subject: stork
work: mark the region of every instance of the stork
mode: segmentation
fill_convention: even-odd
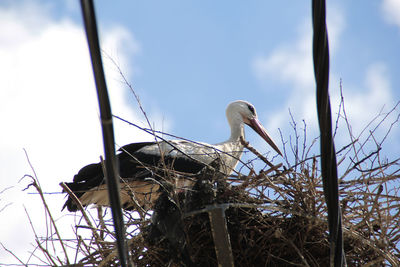
[[[185,140],[178,140],[134,143],[121,147],[117,156],[121,186],[120,195],[123,208],[132,209],[136,205],[145,206],[152,205],[157,199],[159,195],[160,183],[156,182],[164,172],[158,172],[154,170],[168,166],[179,174],[195,178],[205,168],[212,166],[225,175],[230,175],[235,168],[242,154],[244,147],[239,137],[244,137],[244,124],[248,125],[264,139],[278,154],[283,155],[259,121],[254,106],[246,101],[239,100],[230,103],[226,110],[226,115],[231,131],[229,139],[223,142],[213,145]],[[108,206],[109,202],[105,180],[101,163],[86,165],[74,177],[73,182],[65,183],[78,198],[83,206],[94,204],[101,206]],[[70,211],[77,211],[77,205],[69,196],[62,209],[66,207]]]

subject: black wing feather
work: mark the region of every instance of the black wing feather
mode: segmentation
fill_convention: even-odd
[[[147,170],[144,166],[150,167],[155,166],[160,166],[161,156],[157,155],[151,155],[139,151],[141,148],[156,144],[153,142],[144,142],[140,143],[134,143],[124,146],[119,150],[120,152],[117,156],[119,166],[120,178],[140,181],[148,177],[154,177],[153,173],[148,167]],[[102,163],[97,163],[84,166],[74,177],[73,182],[66,184],[79,199],[85,192],[101,185],[105,184]],[[199,173],[206,165],[199,162],[196,162],[189,158],[184,156],[176,157],[165,156],[164,161],[167,166],[177,171],[194,174]],[[69,196],[63,208],[63,210],[66,206],[69,211],[77,211],[77,206]]]

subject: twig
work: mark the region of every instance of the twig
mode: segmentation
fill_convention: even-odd
[[[67,264],[70,264],[67,252],[57,227],[50,210],[44,197],[43,192],[40,185],[39,185],[35,170],[34,169],[29,159],[29,157],[26,150],[24,149],[27,160],[30,166],[33,173],[34,173],[34,177],[30,176],[33,180],[31,184],[27,186],[34,186],[35,188],[38,192],[40,196],[46,212],[47,213],[54,228],[54,230],[58,238],[63,251]]]
[[[21,265],[28,266],[27,264],[23,263],[23,261],[10,250],[8,249],[0,242],[0,244],[5,251],[13,256]]]
[[[53,266],[57,266],[56,265],[55,261],[54,261],[52,256],[48,253],[48,251],[43,248],[40,243],[36,231],[34,227],[31,219],[28,212],[24,205],[24,209],[31,227],[32,230],[35,236],[35,240],[38,246],[41,250],[46,258],[50,261],[52,262]],[[61,261],[60,263],[62,263]]]
[[[74,193],[72,192],[66,184],[62,182],[60,185],[63,189],[72,199],[77,206],[90,229],[91,229],[93,237],[94,237],[95,241],[96,244],[99,249],[100,253],[102,253],[103,249],[102,245],[101,244],[101,239],[96,230],[97,228],[94,227],[91,221],[87,215],[81,203]],[[106,256],[104,255],[103,255],[104,257]]]
[[[277,168],[278,168],[283,165],[282,164],[276,165],[274,165],[270,162],[254,148],[248,143],[250,142],[245,141],[241,135],[240,140],[241,144],[243,145],[249,150],[253,153],[264,162],[272,168],[277,172],[278,172]]]

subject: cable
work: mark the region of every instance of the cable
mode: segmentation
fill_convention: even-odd
[[[120,199],[119,192],[119,183],[117,165],[115,151],[114,138],[111,109],[106,84],[100,51],[99,40],[97,30],[94,8],[92,0],[81,0],[81,5],[86,33],[92,64],[95,80],[99,104],[104,146],[105,158],[105,174],[114,226],[116,236],[116,240],[120,261],[120,265],[124,267],[129,265],[125,239],[125,231]]]
[[[323,186],[325,198],[327,204],[330,248],[330,266],[345,266],[346,262],[343,250],[342,224],[341,219],[341,212],[339,204],[336,155],[332,133],[331,109],[328,89],[329,79],[329,49],[326,22],[326,7],[325,0],[312,0],[313,39],[313,49],[314,71],[317,88],[317,108],[320,131],[321,167]]]

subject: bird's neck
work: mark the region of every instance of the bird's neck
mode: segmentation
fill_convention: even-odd
[[[238,141],[239,141],[241,136],[244,138],[245,138],[244,128],[244,124],[242,123],[236,123],[238,124],[233,124],[231,127],[231,135],[229,139],[229,141],[233,142]]]

